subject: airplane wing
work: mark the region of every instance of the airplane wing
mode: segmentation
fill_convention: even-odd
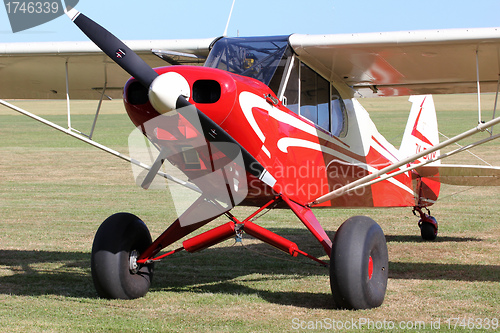
[[[300,58],[326,78],[337,81],[343,81],[364,96],[372,95],[385,96],[477,92],[477,68],[482,92],[495,92],[500,71],[500,28],[483,28],[479,29],[450,29],[446,30],[326,35],[310,35],[292,34],[289,39],[291,45]],[[55,43],[16,43],[0,44],[0,98],[14,98],[58,99],[65,98],[66,60],[68,64],[68,75],[71,97],[75,99],[98,99],[105,82],[107,96],[120,97],[122,85],[129,78],[91,42],[59,42]],[[172,40],[132,41],[125,42],[151,66],[164,66],[169,60],[172,64],[199,63],[208,55],[209,47],[214,39]]]
[[[290,43],[298,57],[329,80],[343,81],[364,96],[372,95],[383,96],[413,95],[447,93],[464,93],[477,92],[478,72],[482,92],[496,92],[500,69],[500,28],[481,28],[477,29],[452,29],[432,31],[418,31],[324,35],[307,35],[295,34],[290,36]]]
[[[106,86],[105,94],[112,98],[121,98],[123,86],[130,76],[112,61],[92,42],[42,42],[38,43],[0,43],[0,99],[66,99],[66,76],[68,80],[69,90],[71,99],[100,99],[103,87]],[[167,66],[169,61],[179,64],[202,64],[209,51],[209,47],[214,39],[195,39],[191,40],[159,40],[129,41],[125,43],[152,67]]]

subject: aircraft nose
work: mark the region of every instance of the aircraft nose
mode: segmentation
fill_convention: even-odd
[[[176,109],[177,101],[180,95],[188,99],[190,98],[190,86],[187,80],[180,74],[176,72],[167,72],[155,78],[149,88],[148,96],[151,104],[155,110],[162,114]]]

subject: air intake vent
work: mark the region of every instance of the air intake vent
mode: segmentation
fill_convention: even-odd
[[[221,89],[220,85],[217,81],[213,80],[197,80],[193,85],[193,99],[195,103],[216,103],[220,99],[221,93]]]
[[[145,104],[149,101],[148,94],[148,88],[144,87],[139,81],[133,81],[128,87],[126,93],[127,98],[127,102],[133,105],[140,105]]]

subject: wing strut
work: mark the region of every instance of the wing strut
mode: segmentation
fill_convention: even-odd
[[[71,122],[70,104],[69,87],[69,76],[68,63],[68,59],[66,59],[65,66],[66,92],[66,97],[67,111],[67,115],[68,129],[70,130],[72,129]]]
[[[91,128],[90,133],[88,135],[72,127],[71,116],[71,112],[69,90],[69,71],[68,60],[66,60],[65,65],[66,89],[67,118],[67,124],[68,130],[73,131],[86,137],[92,139],[93,134],[96,126],[97,120],[102,104],[103,99],[104,99],[107,86],[107,68],[105,63],[104,68],[104,86],[103,86],[100,98]],[[111,99],[110,97],[107,98]]]
[[[442,154],[433,159],[430,159],[424,162],[420,163],[413,164],[406,168],[400,169],[399,171],[389,174],[387,174],[381,177],[368,182],[346,191],[350,192],[379,182],[399,175],[424,166],[442,159],[472,148],[493,140],[500,138],[500,134],[496,134],[498,135],[493,135],[479,141],[470,144],[466,146],[461,147],[447,153]]]
[[[89,136],[89,139],[93,139],[92,138],[95,128],[97,121],[98,116],[102,105],[103,98],[104,98],[107,86],[107,67],[105,63],[104,68],[104,83],[100,99],[98,103],[98,105],[94,119],[90,132]]]
[[[478,123],[485,123],[482,119],[481,100],[480,76],[479,67],[479,49],[476,49],[476,70],[477,88],[477,92],[478,114]],[[496,115],[496,111],[497,107],[498,97],[500,86],[500,73],[498,76],[496,93],[495,98],[493,113],[492,119],[495,119]],[[487,131],[491,134],[489,135],[493,135],[493,130],[494,126],[493,124],[489,130],[487,128]]]
[[[500,73],[498,76],[497,86],[497,90],[496,92],[494,105],[493,114],[492,118],[494,119],[496,116],[497,105],[499,92],[500,88]],[[490,129],[490,135],[493,135],[493,130],[494,126],[493,125]]]
[[[443,142],[429,149],[409,157],[397,163],[391,165],[376,172],[359,179],[340,188],[324,195],[316,199],[312,202],[307,205],[309,206],[314,206],[341,196],[345,194],[350,190],[358,186],[362,186],[383,175],[399,168],[433,152],[441,149],[461,140],[480,132],[487,130],[487,128],[500,123],[500,117],[499,117],[485,123],[479,123],[476,127]]]
[[[119,152],[101,144],[81,134],[73,132],[71,128],[67,129],[61,126],[18,107],[9,103],[4,100],[0,99],[0,104],[8,108],[20,113],[57,130],[79,140],[102,150],[108,153],[147,170],[151,170],[152,167]],[[167,179],[183,186],[199,193],[203,192],[195,185],[172,176],[161,171],[158,171],[157,174]]]
[[[477,48],[476,51],[476,67],[477,87],[477,93],[478,113],[478,123],[482,123],[481,106],[481,95],[480,84],[479,65],[479,53],[478,55],[479,50]]]

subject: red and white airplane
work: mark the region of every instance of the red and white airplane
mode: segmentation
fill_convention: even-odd
[[[330,268],[331,290],[337,307],[353,309],[373,308],[383,304],[388,278],[388,253],[384,235],[379,225],[369,217],[355,216],[345,221],[331,240],[314,215],[313,209],[348,207],[411,207],[420,217],[419,225],[423,239],[433,240],[437,234],[437,221],[425,211],[438,199],[441,183],[477,185],[499,185],[500,169],[495,167],[441,165],[442,158],[494,139],[498,134],[447,154],[439,154],[441,149],[478,132],[484,131],[500,122],[500,118],[474,125],[470,131],[440,143],[432,93],[498,92],[499,75],[500,33],[499,28],[334,35],[297,35],[270,37],[143,41],[123,42],[75,9],[69,9],[66,14],[93,42],[59,43],[0,44],[0,98],[51,98],[99,99],[123,95],[126,111],[140,134],[130,136],[150,153],[153,146],[156,155],[147,162],[126,156],[92,140],[92,133],[86,136],[70,127],[64,128],[0,99],[1,104],[128,161],[145,171],[141,173],[141,187],[148,188],[160,177],[193,191],[196,197],[187,209],[179,210],[179,217],[154,242],[144,223],[135,215],[124,213],[114,214],[104,221],[96,234],[92,249],[92,277],[98,293],[102,297],[128,299],[140,297],[147,293],[152,279],[154,262],[181,251],[196,252],[232,237],[240,238],[244,232],[294,256],[304,255]],[[411,95],[412,108],[400,148],[396,149],[377,130],[368,113],[354,97]],[[314,236],[330,258],[329,264],[306,253],[294,243],[252,222],[257,214],[269,208],[290,209]],[[229,219],[227,223],[185,240],[181,248],[168,248],[174,243],[223,214]],[[241,220],[230,212],[235,205],[256,206],[255,213]],[[173,166],[182,173],[179,178],[173,170]]]

